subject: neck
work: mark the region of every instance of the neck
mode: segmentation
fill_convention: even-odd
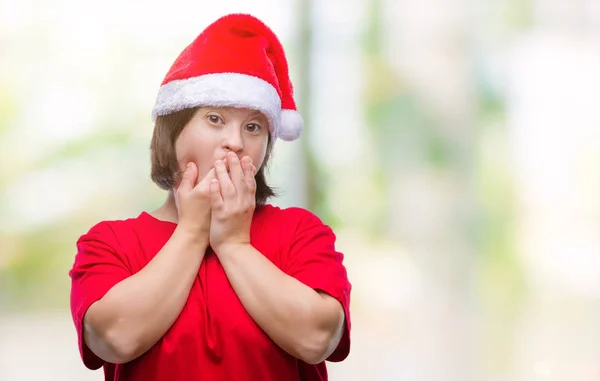
[[[155,210],[149,213],[151,215],[156,218],[160,220],[177,223],[178,221],[178,214],[174,196],[173,191],[169,191],[166,199],[162,206]]]

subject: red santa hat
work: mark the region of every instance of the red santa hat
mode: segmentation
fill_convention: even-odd
[[[160,115],[164,115],[187,108],[202,106],[233,107],[243,107],[260,111],[267,117],[272,137],[290,141],[298,138],[303,127],[303,119],[296,109],[285,53],[281,43],[271,29],[258,19],[250,15],[242,14],[231,14],[221,18],[210,25],[178,56],[161,84],[152,114],[153,121]]]

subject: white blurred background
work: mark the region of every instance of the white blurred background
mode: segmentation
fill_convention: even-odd
[[[249,12],[261,18],[275,30],[287,49],[300,110],[308,124],[301,142],[277,143],[269,177],[282,193],[273,203],[283,206],[298,205],[314,211],[336,230],[353,286],[352,303],[352,352],[345,362],[329,365],[331,380],[474,381],[600,381],[600,0],[441,0],[217,1],[126,2],[113,0],[91,3],[72,0],[0,0],[0,380],[103,380],[102,372],[87,371],[79,361],[75,333],[68,310],[69,270],[75,254],[75,240],[99,220],[131,217],[160,205],[165,195],[149,179],[150,112],[160,83],[177,54],[209,23],[228,12]]]

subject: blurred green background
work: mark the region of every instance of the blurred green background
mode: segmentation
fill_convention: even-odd
[[[165,196],[149,179],[150,112],[161,81],[175,57],[210,22],[228,12],[252,12],[272,27],[286,47],[299,107],[307,126],[300,142],[277,142],[268,178],[281,191],[275,205],[307,207],[335,228],[352,283],[353,350],[346,362],[329,365],[332,380],[488,381],[600,380],[600,3],[596,0],[488,0],[476,2],[440,0],[219,1],[123,2],[112,0],[93,4],[71,0],[0,2],[0,380],[102,380],[102,373],[87,371],[80,362],[68,307],[69,281],[67,273],[74,259],[76,239],[99,220],[131,217],[160,206]]]

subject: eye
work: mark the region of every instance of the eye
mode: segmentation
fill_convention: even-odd
[[[246,126],[246,130],[252,133],[257,133],[261,131],[262,127],[259,125],[255,123],[251,123],[247,125]]]
[[[211,123],[216,124],[220,124],[223,122],[221,118],[219,116],[212,114],[211,114],[207,116],[207,120]]]

